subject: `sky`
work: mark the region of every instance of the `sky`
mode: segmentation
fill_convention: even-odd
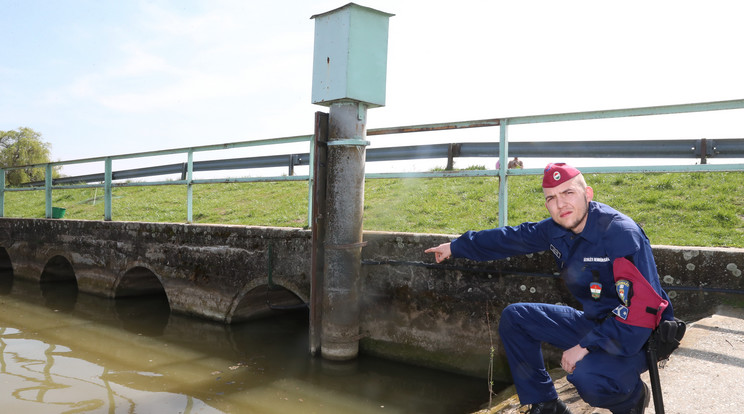
[[[346,1],[264,0],[0,0],[0,131],[31,127],[51,144],[53,160],[67,160],[260,139],[312,134],[314,113],[328,108],[311,104],[314,22],[310,17],[345,5]],[[355,3],[390,13],[386,107],[369,109],[367,127],[373,128],[491,118],[740,99],[744,98],[744,54],[741,50],[744,33],[738,1],[502,1],[360,0]],[[634,135],[646,138],[711,138],[744,137],[743,110],[667,117],[662,120],[597,121],[511,128],[510,139],[618,139]],[[461,134],[439,133],[423,136],[371,137],[372,146],[499,139],[497,128],[487,128]],[[76,174],[74,166],[63,172]]]

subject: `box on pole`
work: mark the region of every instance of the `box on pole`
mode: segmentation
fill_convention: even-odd
[[[321,144],[327,149],[324,165],[326,179],[325,194],[320,196],[327,200],[324,211],[312,210],[322,218],[325,229],[320,237],[313,239],[313,251],[322,252],[323,264],[313,268],[311,308],[311,352],[316,353],[319,348],[322,357],[330,360],[343,361],[357,358],[359,350],[361,301],[360,297],[362,248],[366,245],[363,240],[364,174],[365,159],[367,108],[384,106],[385,100],[388,32],[388,21],[391,14],[350,3],[343,7],[311,17],[315,20],[315,39],[313,71],[312,103],[330,107],[326,120],[327,140]]]
[[[312,16],[315,21],[315,34],[313,68],[312,103],[329,107],[335,102],[347,100],[362,102],[369,107],[385,106],[387,57],[389,18],[394,15],[352,3],[325,13]]]

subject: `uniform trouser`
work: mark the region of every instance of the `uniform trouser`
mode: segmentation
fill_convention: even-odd
[[[510,305],[503,311],[499,325],[499,333],[503,343],[519,398],[521,403],[527,405],[556,399],[558,396],[552,381],[545,367],[541,347],[543,341],[564,350],[573,347],[599,323],[585,318],[582,312],[571,307],[536,303],[519,303]],[[607,408],[614,413],[622,413],[630,410],[635,402],[640,398],[643,389],[640,374],[647,369],[645,352],[641,351],[635,355],[628,357],[614,355],[599,350],[591,352],[576,364],[575,371],[566,377],[576,388],[583,400],[593,407]]]

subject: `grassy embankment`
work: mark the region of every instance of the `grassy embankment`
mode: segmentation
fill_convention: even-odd
[[[652,243],[685,246],[717,246],[744,247],[744,173],[662,173],[656,174],[590,174],[585,178],[595,190],[595,200],[609,204],[633,218],[643,226]],[[368,180],[365,189],[365,230],[373,230],[457,234],[467,230],[495,227],[498,222],[498,178],[445,178],[441,179],[398,179]],[[261,183],[198,185],[194,187],[193,215],[195,223],[207,223],[299,227],[307,226],[307,182],[274,182]],[[113,219],[123,221],[186,222],[186,190],[184,186],[114,188]],[[547,216],[540,187],[540,176],[509,178],[509,224],[539,220]],[[102,220],[104,207],[101,189],[73,189],[53,191],[53,206],[66,208],[65,219]],[[6,193],[5,217],[44,217],[44,191]]]

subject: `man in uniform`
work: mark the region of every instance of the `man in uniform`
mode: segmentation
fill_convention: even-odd
[[[673,320],[673,311],[666,293],[661,287],[649,241],[641,228],[631,219],[607,205],[593,201],[593,189],[587,185],[582,174],[575,168],[563,163],[550,163],[545,169],[542,184],[546,205],[551,217],[539,222],[528,222],[517,226],[467,232],[455,240],[426,250],[440,262],[451,256],[479,260],[491,260],[549,250],[554,256],[567,287],[583,307],[581,311],[568,306],[534,303],[511,304],[504,309],[499,324],[499,331],[521,404],[531,405],[530,414],[571,414],[565,404],[560,400],[544,365],[541,344],[545,342],[564,350],[560,364],[583,400],[592,406],[606,408],[614,414],[642,414],[649,401],[649,390],[639,375],[648,368],[643,347],[659,320]]]

